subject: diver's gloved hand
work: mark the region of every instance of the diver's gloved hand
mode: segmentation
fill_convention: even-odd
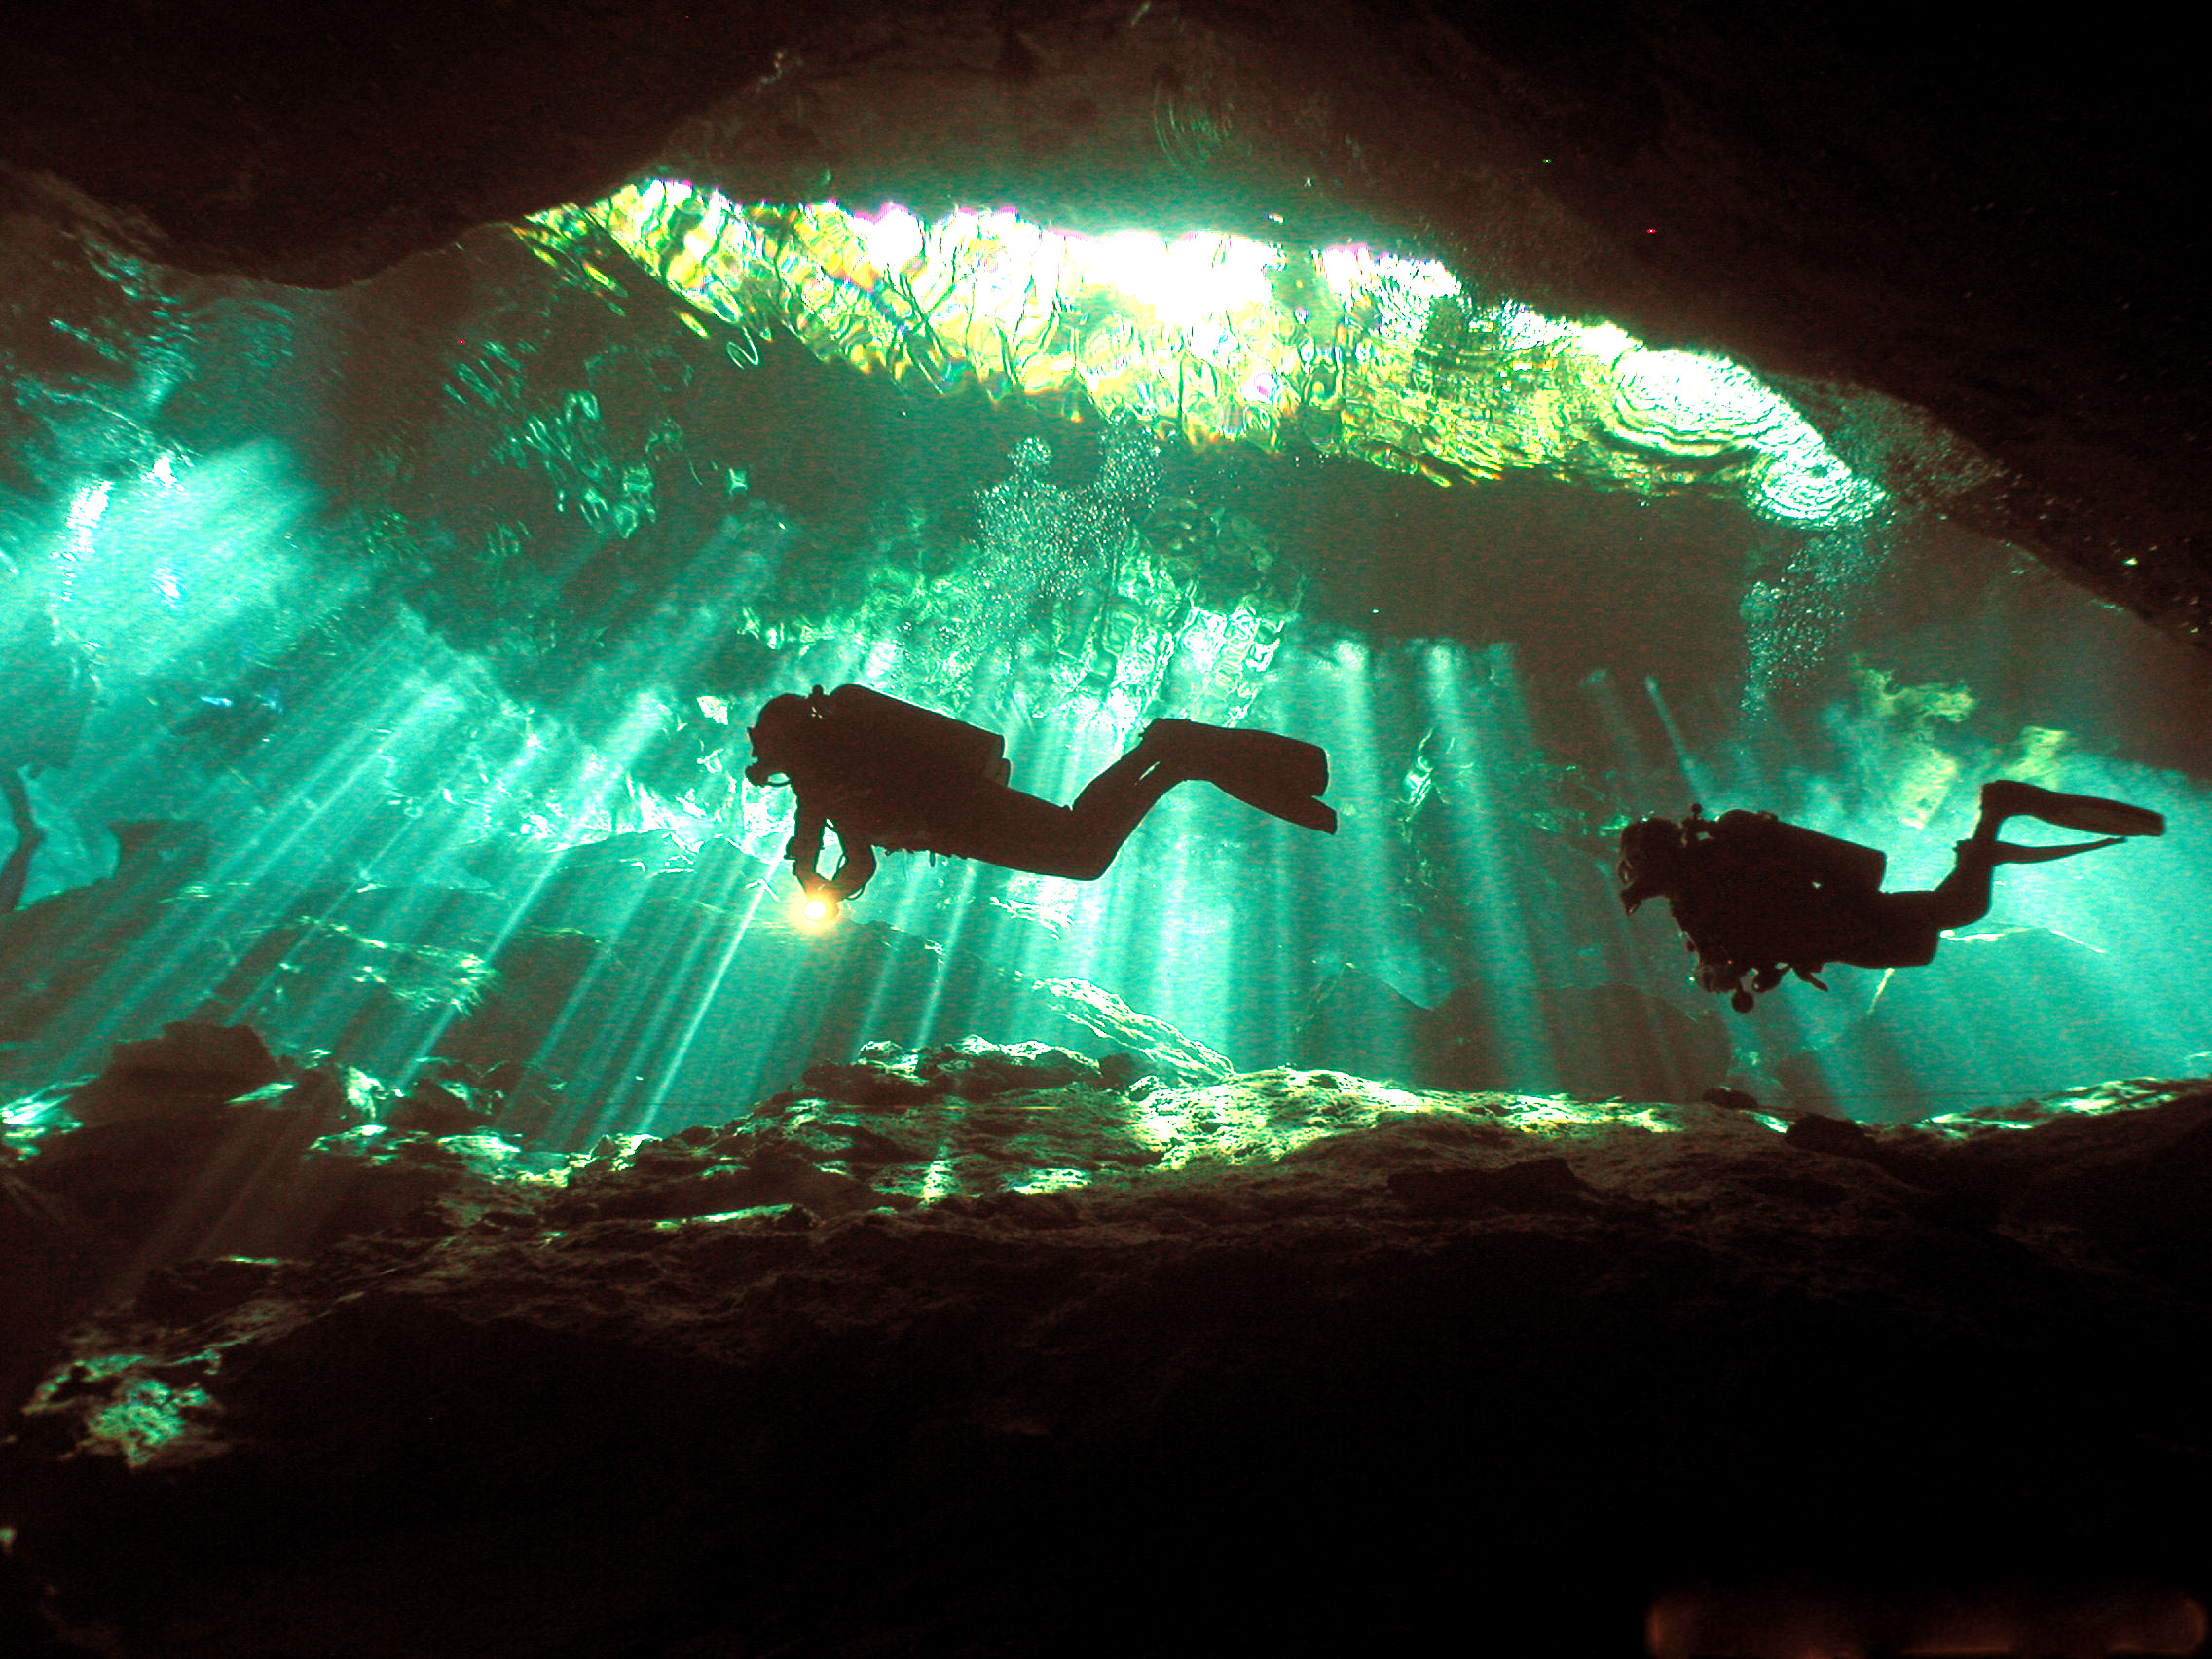
[[[796,871],[806,903],[821,903],[830,905],[834,909],[862,896],[867,884],[866,880],[853,881],[824,876],[816,872]]]

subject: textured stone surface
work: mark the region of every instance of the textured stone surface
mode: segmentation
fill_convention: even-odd
[[[1299,237],[1379,235],[1427,245],[1539,304],[1611,316],[1656,339],[1713,344],[1784,377],[1862,463],[1904,465],[1893,483],[2045,552],[2076,578],[2186,635],[2204,619],[2205,386],[2194,174],[2202,112],[2181,58],[2147,30],[2034,29],[1971,9],[1899,20],[1811,5],[1697,7],[1653,0],[1539,9],[1483,5],[1101,6],[1076,10],[542,4],[522,19],[493,0],[303,20],[282,9],[70,8],[18,20],[6,59],[0,155],[95,199],[92,216],[186,265],[313,282],[344,282],[481,223],[602,190],[656,158],[743,197],[1006,201],[1077,224],[1177,216]],[[1886,421],[1825,387],[1846,381],[1920,409],[2013,472],[2009,481],[1937,446],[1910,461]]]
[[[2204,1242],[2212,1100],[2201,1085],[2147,1085],[1905,1131],[1702,1106],[1591,1106],[1507,1095],[1409,1095],[1332,1073],[1267,1073],[1178,1091],[1046,1050],[969,1049],[822,1068],[753,1120],[530,1168],[449,1142],[428,1207],[287,1260],[180,1263],[78,1329],[6,1456],[13,1564],[56,1628],[119,1656],[1051,1653],[1150,1650],[1410,1651],[1473,1628],[1522,1653],[1634,1653],[1645,1598],[1686,1580],[1806,1576],[1861,1586],[2093,1581],[2120,1571],[2202,1596],[2208,1318]],[[955,1134],[998,1147],[996,1168],[929,1202],[881,1178]],[[1107,1155],[1151,1133],[1165,1155],[1119,1161]]]

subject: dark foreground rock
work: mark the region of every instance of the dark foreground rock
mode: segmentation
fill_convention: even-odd
[[[519,30],[504,0],[407,0],[303,23],[282,7],[138,9],[111,3],[21,9],[0,64],[0,157],[8,195],[184,267],[336,285],[452,240],[469,226],[600,194],[651,166],[744,200],[1020,203],[1036,218],[1094,228],[1239,229],[1311,243],[1364,240],[1452,251],[1485,283],[1562,314],[1610,316],[1644,338],[1719,348],[1786,384],[1857,463],[1878,470],[1926,413],[2016,477],[1931,444],[1887,481],[1937,510],[2039,549],[2072,578],[2201,645],[2207,622],[2201,213],[2194,210],[2204,104],[2187,63],[2155,29],[2029,28],[1972,7],[1923,9],[1906,23],[1866,8],[1654,0],[1556,8],[1403,3],[974,8],[837,4],[702,7],[658,0],[545,0]],[[1889,412],[1836,389],[1868,387],[1913,408]]]
[[[753,1118],[658,1141],[612,1140],[555,1168],[482,1159],[435,1203],[295,1260],[181,1262],[78,1331],[22,1420],[0,1474],[15,1570],[39,1597],[47,1637],[123,1658],[977,1654],[1487,1651],[1634,1654],[1651,1596],[1688,1583],[1811,1581],[1943,1594],[1979,1584],[2136,1582],[2207,1594],[2212,1089],[2150,1085],[1920,1129],[1809,1131],[1737,1109],[1401,1092],[1331,1073],[1274,1072],[1179,1089],[1057,1051],[969,1049],[823,1068]]]

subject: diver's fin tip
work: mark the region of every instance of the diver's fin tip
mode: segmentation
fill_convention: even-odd
[[[1994,843],[1995,863],[2017,864],[2050,862],[2120,844],[2127,837],[2109,836],[2093,841],[2044,847],[2036,847],[2001,842]]]
[[[2028,816],[2059,828],[2118,838],[2163,835],[2165,826],[2164,816],[2155,811],[2105,797],[2063,793],[2016,780],[1996,779],[1983,787],[1983,809],[2007,816]]]
[[[1239,796],[1260,809],[1287,822],[1327,834],[1336,834],[1338,828],[1338,816],[1333,808],[1315,798],[1308,797],[1292,800],[1268,800]]]

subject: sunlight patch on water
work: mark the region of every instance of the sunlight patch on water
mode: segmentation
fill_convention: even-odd
[[[549,209],[520,228],[535,250],[605,283],[591,257],[603,240],[645,268],[688,309],[734,331],[731,350],[753,353],[752,339],[787,328],[817,355],[923,389],[1035,399],[1082,415],[1131,417],[1198,444],[1238,442],[1277,451],[1346,455],[1450,485],[1528,470],[1651,496],[1705,488],[1732,493],[1757,515],[1804,530],[1862,522],[1885,506],[1884,492],[1852,472],[1788,402],[1739,365],[1708,354],[1650,349],[1616,326],[1545,317],[1512,301],[1474,294],[1444,265],[1357,246],[1294,249],[1224,233],[1087,235],[1036,225],[1010,211],[958,211],[927,224],[897,204],[867,216],[832,204],[743,206],[710,189],[653,179],[591,204]]]

